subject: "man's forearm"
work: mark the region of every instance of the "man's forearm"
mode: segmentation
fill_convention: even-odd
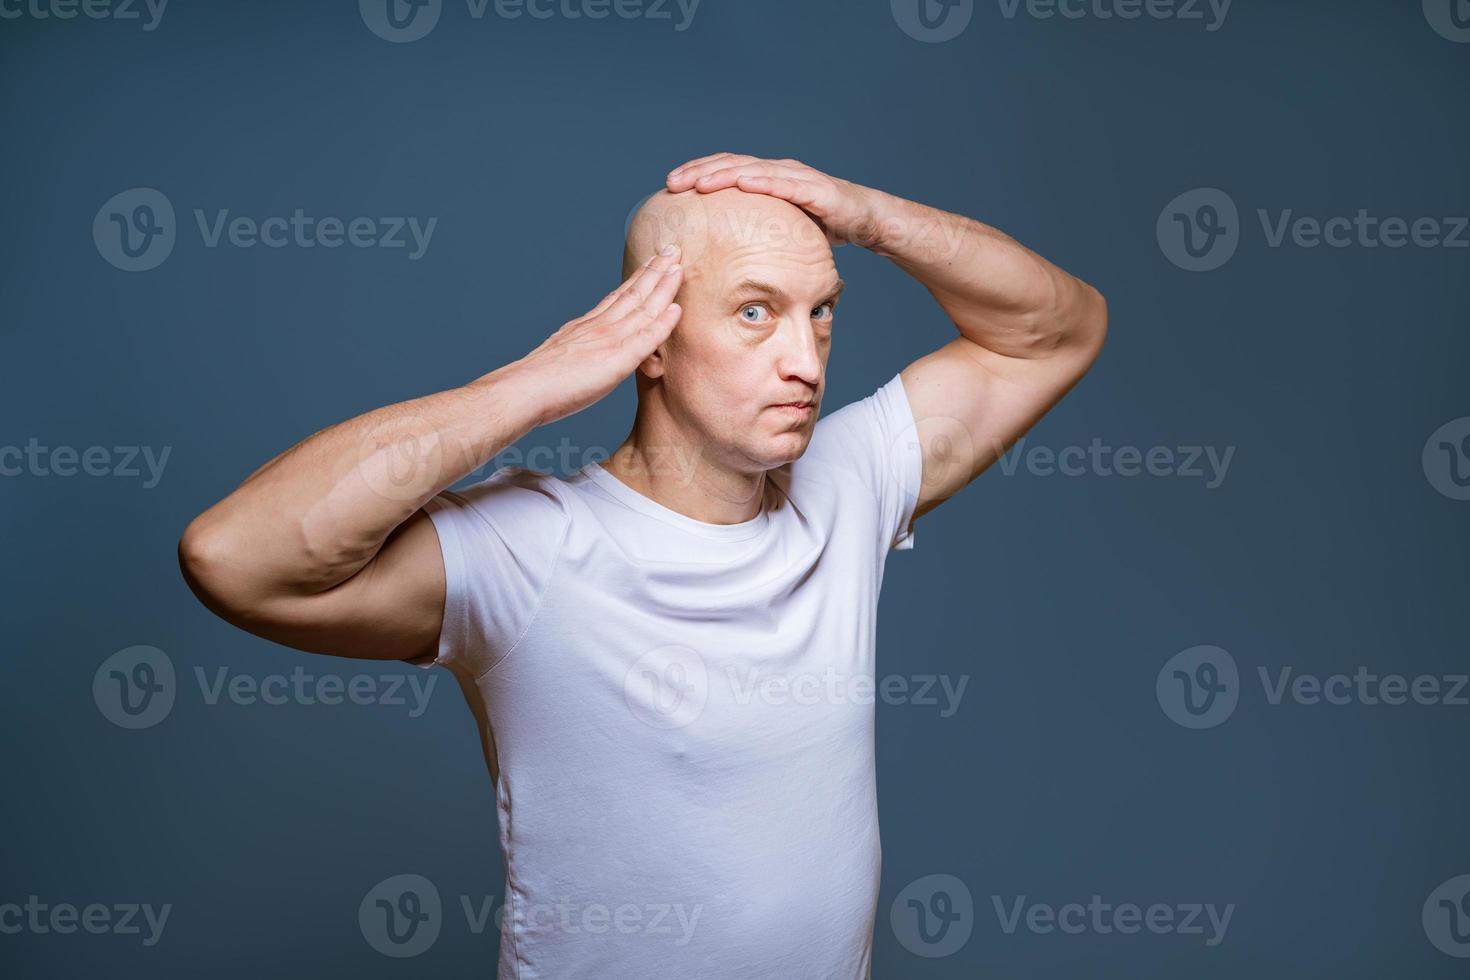
[[[185,533],[180,552],[227,578],[242,599],[258,592],[316,594],[347,580],[375,556],[391,532],[436,494],[478,468],[541,423],[541,410],[533,381],[516,362],[463,386],[378,409],[319,431],[259,468],[228,496],[198,517]]]
[[[1044,356],[1070,344],[1089,342],[1101,319],[1094,314],[1102,301],[1097,291],[998,230],[974,220],[873,190],[871,243],[865,242],[872,251],[888,257],[929,289],[966,339],[1002,355],[1025,358]]]

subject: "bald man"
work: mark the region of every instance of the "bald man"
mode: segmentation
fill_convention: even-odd
[[[1073,386],[1097,357],[1107,327],[1101,294],[991,227],[823,174],[796,161],[720,154],[685,163],[632,219],[625,248],[623,284],[522,358],[455,389],[379,409],[319,432],[271,460],[189,525],[180,543],[181,566],[193,591],[215,613],[245,630],[304,651],[447,667],[471,705],[495,790],[506,879],[498,975],[502,978],[844,978],[868,978],[881,867],[873,757],[876,608],[887,552],[913,547],[913,521],[958,491],[996,459]],[[927,288],[959,333],[872,392],[818,420],[842,285],[831,247],[851,241],[889,258]],[[633,373],[639,402],[629,435],[611,457],[563,477],[509,466],[459,492],[447,490],[533,430],[594,403]],[[387,921],[388,935],[411,935],[412,921]]]

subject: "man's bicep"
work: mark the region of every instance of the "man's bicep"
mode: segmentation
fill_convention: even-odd
[[[1065,350],[1046,357],[1020,358],[996,354],[964,338],[958,338],[912,363],[900,372],[913,414],[923,462],[923,474],[914,516],[919,517],[956,493],[997,460],[1077,383],[1096,352]]]
[[[267,604],[259,622],[240,621],[237,625],[270,640],[307,652],[354,658],[389,659],[432,658],[438,644],[445,601],[445,574],[435,528],[421,509],[393,531],[373,559],[351,577],[327,591],[308,596],[284,597]]]

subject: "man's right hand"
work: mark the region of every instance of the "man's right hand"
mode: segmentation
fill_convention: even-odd
[[[678,322],[683,310],[673,300],[684,277],[677,245],[668,244],[584,316],[569,321],[516,365],[546,382],[536,388],[545,395],[539,424],[548,424],[586,408],[612,391],[666,340]]]

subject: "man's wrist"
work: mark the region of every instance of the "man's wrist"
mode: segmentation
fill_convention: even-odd
[[[545,382],[539,379],[535,364],[527,357],[509,363],[465,385],[466,389],[485,399],[492,405],[496,416],[511,422],[511,427],[519,432],[516,438],[544,425],[549,404]]]
[[[875,244],[869,249],[912,270],[919,267],[941,266],[955,259],[977,233],[991,234],[999,238],[1007,237],[974,221],[922,204],[880,192],[881,196],[875,206]]]
[[[863,193],[866,217],[860,229],[862,239],[856,242],[876,254],[891,258],[904,239],[903,228],[910,219],[908,211],[909,203],[903,199],[874,188],[863,188]]]

